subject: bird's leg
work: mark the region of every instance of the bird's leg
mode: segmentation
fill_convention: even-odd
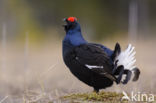
[[[127,84],[131,77],[132,73],[130,70],[124,70],[124,74],[126,74],[126,77],[124,81],[122,82],[123,84]]]
[[[99,93],[99,89],[98,88],[94,88],[94,91],[92,92]]]

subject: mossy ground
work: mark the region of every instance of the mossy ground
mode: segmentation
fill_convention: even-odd
[[[82,93],[72,94],[65,96],[61,97],[62,100],[67,102],[76,103],[89,103],[87,102],[96,103],[94,102],[99,103],[121,103],[121,99],[123,95],[121,93],[111,92],[106,92],[102,91],[98,93],[93,92],[89,93]],[[128,101],[124,101],[124,103],[128,103]]]
[[[121,101],[121,99],[123,96],[123,94],[122,93],[110,92],[106,92],[102,91],[98,93],[93,92],[89,93],[82,93],[72,94],[61,97],[61,101],[65,102],[66,103],[147,103],[146,101],[144,102],[132,102],[125,100]],[[156,103],[156,101],[152,102],[149,103]]]

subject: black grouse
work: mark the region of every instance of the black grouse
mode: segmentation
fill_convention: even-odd
[[[66,65],[70,70],[73,74],[75,76],[81,81],[94,88],[94,91],[98,92],[100,88],[101,89],[106,89],[104,88],[108,87],[112,86],[113,82],[125,84],[127,84],[130,79],[131,79],[131,75],[134,74],[133,81],[137,81],[139,77],[140,73],[140,71],[135,65],[136,60],[134,56],[135,56],[136,51],[135,53],[134,48],[130,43],[128,46],[126,50],[122,52],[119,43],[116,43],[114,50],[112,50],[100,44],[92,43],[88,43],[83,37],[81,33],[81,29],[80,26],[75,17],[64,18],[66,25],[64,25],[64,27],[66,34],[63,41],[63,59]],[[122,79],[122,75],[126,75],[124,79]]]

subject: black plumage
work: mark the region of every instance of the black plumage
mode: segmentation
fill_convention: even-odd
[[[118,85],[121,81],[123,73],[124,74],[126,74],[126,78],[123,80],[123,84],[127,84],[127,83],[130,79],[132,72],[133,71],[124,68],[124,65],[118,65],[118,61],[121,59],[118,60],[118,58],[121,53],[121,49],[119,44],[117,43],[114,50],[110,50],[110,49],[100,44],[90,43],[87,42],[83,37],[81,33],[80,25],[77,22],[75,18],[76,17],[71,17],[64,20],[68,23],[65,26],[66,35],[63,41],[63,59],[65,63],[72,73],[74,75],[81,81],[93,87],[95,91],[99,92],[99,89],[104,89],[107,87],[108,87],[112,86],[113,82],[116,82]],[[134,79],[136,81],[139,77],[140,72],[139,69],[135,69],[136,75]]]

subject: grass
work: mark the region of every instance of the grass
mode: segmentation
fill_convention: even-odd
[[[16,103],[51,103],[49,102],[57,103],[61,100],[61,103],[70,103],[74,102],[81,103],[86,102],[86,103],[90,102],[109,103],[116,103],[120,102],[121,94],[119,93],[114,93],[115,91],[120,92],[125,91],[131,93],[131,91],[142,92],[156,94],[156,80],[152,78],[156,78],[156,71],[155,67],[156,55],[155,57],[156,45],[155,47],[156,41],[149,40],[145,42],[143,41],[137,41],[136,47],[137,55],[137,66],[141,69],[141,74],[138,82],[130,82],[126,85],[116,85],[107,89],[107,90],[112,92],[106,92],[102,91],[98,94],[92,93],[86,93],[87,91],[91,91],[92,89],[80,81],[72,75],[68,68],[66,68],[64,64],[62,59],[61,44],[53,42],[55,41],[45,43],[43,46],[36,48],[33,46],[29,46],[29,52],[28,59],[26,60],[23,59],[23,46],[18,46],[14,44],[7,44],[6,69],[1,69],[0,76],[1,87],[0,90],[0,100],[4,100],[9,103],[9,101]],[[114,47],[114,43],[110,42],[100,43],[112,48]],[[126,42],[121,43],[122,49],[126,48]],[[28,64],[28,68],[25,68],[25,60]],[[0,53],[0,57],[4,57],[2,53]],[[3,63],[3,58],[0,58],[0,62],[1,60]],[[85,93],[80,93],[81,90]],[[72,91],[76,94],[71,94]],[[5,97],[9,97],[7,98],[5,99]]]
[[[136,102],[126,100],[122,100],[120,99],[124,96],[123,95],[122,93],[110,92],[106,92],[102,91],[98,93],[94,92],[86,93],[77,93],[69,94],[62,96],[58,95],[56,98],[52,98],[54,97],[50,96],[50,94],[44,93],[34,93],[33,91],[29,91],[29,93],[27,93],[23,99],[23,103],[156,103],[156,101],[151,102],[147,102],[147,101],[144,97],[144,101],[140,101]],[[129,93],[128,95],[130,96]]]
[[[121,101],[121,99],[123,96],[123,94],[122,93],[110,92],[106,92],[102,91],[98,93],[93,92],[89,93],[82,93],[72,94],[61,97],[61,101],[64,103],[64,102],[71,103],[146,103],[148,102],[144,100],[144,101],[133,102],[125,100]],[[152,101],[154,102],[149,102],[152,103],[156,103],[156,101]]]
[[[62,101],[64,101],[72,103],[82,103],[82,102],[86,103],[90,102],[89,103],[91,102],[102,103],[100,102],[105,103],[120,103],[121,101],[121,99],[123,95],[121,93],[111,92],[106,92],[102,91],[98,93],[93,92],[89,93],[82,93],[72,94],[61,97]],[[129,101],[124,101],[124,103],[126,103]]]

